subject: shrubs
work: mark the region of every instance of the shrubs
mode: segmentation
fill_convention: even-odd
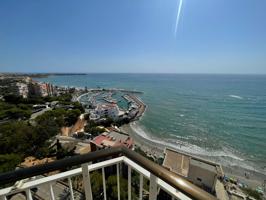
[[[7,119],[28,119],[31,115],[31,107],[25,104],[20,104],[16,105],[4,102],[0,102],[0,120]]]
[[[92,187],[93,199],[98,200],[102,200],[103,198],[103,190],[102,173],[98,171],[93,171],[90,176],[92,184]],[[106,182],[106,186],[107,200],[117,199],[118,198],[117,181],[117,176],[115,175],[108,174],[108,169],[105,174]],[[122,176],[120,176],[120,198],[121,200],[125,200],[128,199],[128,186],[127,184],[128,182],[126,178]],[[132,186],[132,199],[137,199],[137,197],[134,186],[133,188]]]
[[[68,126],[72,126],[70,125],[76,124],[74,123],[78,120],[76,119],[81,115],[81,111],[77,109],[73,110],[70,110],[66,111],[64,115],[65,119],[65,125]]]
[[[64,113],[66,116],[67,125],[71,125],[76,122],[75,121],[77,117],[77,115],[79,115],[84,112],[84,109],[82,105],[78,102],[71,102],[72,97],[71,94],[65,94],[60,96],[54,97],[36,97],[26,98],[26,99],[19,96],[13,95],[8,95],[4,96],[4,101],[0,101],[0,120],[9,119],[21,119],[26,120],[24,119],[29,119],[32,113],[32,105],[35,104],[43,104],[47,102],[55,101],[59,101],[58,103],[62,105],[72,106],[73,110],[69,110],[69,112]]]
[[[62,126],[70,126],[76,123],[77,119],[84,110],[81,104],[77,102],[71,102],[72,97],[69,93],[58,97],[41,97],[24,99],[21,97],[13,95],[7,95],[4,97],[5,101],[0,101],[0,120],[7,120],[7,122],[0,124],[0,145],[1,149],[0,156],[0,172],[13,170],[17,164],[21,162],[25,157],[30,156],[41,158],[51,155],[49,139],[59,133]],[[32,104],[40,103],[44,103],[48,101],[53,101],[56,100],[62,105],[71,105],[71,109],[65,110],[67,109],[59,108],[45,112],[37,117],[36,117],[35,121],[21,121],[30,118],[32,111]],[[68,154],[60,149],[57,155],[61,158]],[[8,120],[12,119],[12,121]]]
[[[2,173],[12,170],[10,169],[14,169],[22,160],[20,155],[14,154],[2,154],[4,155],[0,155],[0,173]]]
[[[46,156],[49,148],[49,144],[47,140],[51,135],[50,129],[46,129],[49,127],[42,126],[40,129],[39,125],[35,127],[31,126],[28,122],[18,121],[20,122],[11,122],[0,125],[0,131],[1,135],[0,142],[1,149],[0,160],[0,171],[6,171],[13,170],[17,164],[21,162],[24,158],[31,155],[32,156],[38,157]]]
[[[73,125],[77,119],[80,114],[80,110],[73,110],[55,109],[57,110],[48,111],[41,115],[36,118],[34,125],[32,125],[25,121],[16,121],[5,123],[0,125],[0,142],[1,152],[0,156],[4,157],[6,162],[0,162],[0,171],[7,170],[11,170],[22,160],[27,156],[34,156],[38,158],[41,158],[49,155],[49,148],[50,144],[48,141],[50,138],[56,135],[60,132],[60,128],[64,125]],[[7,159],[9,154],[12,153],[13,157],[11,155],[10,159]],[[15,155],[17,159],[13,159]],[[17,162],[14,161],[17,160]]]
[[[45,112],[45,113],[37,117],[35,120],[37,123],[38,124],[42,124],[45,122],[50,121],[54,121],[56,126],[60,127],[65,126],[70,126],[74,125],[81,113],[80,110],[76,109],[70,110],[66,110],[59,108],[61,109],[57,109]]]
[[[96,123],[93,121],[88,121],[88,124],[85,126],[84,131],[88,133],[89,133],[94,137],[104,132],[105,130],[104,128],[98,127]]]
[[[262,195],[258,192],[257,191],[250,188],[244,188],[241,190],[243,190],[245,194],[258,200],[262,200]]]
[[[44,98],[40,97],[22,98],[24,97],[13,95],[6,95],[5,97],[4,95],[5,102],[7,102],[11,104],[40,104],[45,103],[45,102]]]

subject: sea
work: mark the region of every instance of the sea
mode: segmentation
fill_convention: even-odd
[[[200,156],[208,156],[210,159],[230,167],[236,166],[266,174],[266,75],[227,75],[205,74],[89,74],[85,75],[56,75],[35,79],[42,82],[49,82],[56,85],[95,88],[120,88],[140,91],[144,92],[140,97],[147,106],[147,110],[140,120],[130,124],[131,129],[137,134],[151,141]]]

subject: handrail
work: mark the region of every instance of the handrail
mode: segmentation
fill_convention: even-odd
[[[217,198],[198,187],[185,179],[179,175],[176,174],[159,165],[144,157],[139,155],[139,154],[126,148],[123,148],[123,152],[125,156],[132,160],[147,170],[167,183],[175,188],[193,199],[204,200],[217,200]]]
[[[60,170],[90,162],[109,157],[115,157],[121,155],[125,156],[132,160],[156,176],[175,188],[193,199],[204,200],[217,200],[217,198],[198,187],[186,180],[182,177],[174,173],[169,171],[161,166],[151,161],[135,152],[124,147],[115,147],[113,148],[105,149],[82,155],[79,155],[45,164],[40,165],[8,172],[0,174],[0,185],[14,182],[23,179],[46,173],[58,170]]]

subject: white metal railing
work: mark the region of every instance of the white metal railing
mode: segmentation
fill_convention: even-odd
[[[47,192],[49,195],[51,200],[55,200],[55,189],[58,190],[55,186],[60,180],[67,179],[68,181],[68,185],[67,187],[69,191],[71,200],[75,199],[71,178],[81,174],[83,178],[83,183],[85,194],[86,200],[92,200],[93,198],[91,185],[90,172],[101,169],[102,171],[103,190],[104,200],[108,199],[107,198],[106,188],[105,171],[105,167],[116,166],[117,186],[118,200],[120,200],[120,166],[122,162],[128,166],[128,200],[131,200],[132,194],[131,196],[132,190],[131,179],[132,169],[139,173],[139,199],[141,200],[143,197],[143,178],[147,178],[150,182],[149,187],[149,200],[153,200],[157,197],[159,189],[163,190],[171,196],[172,196],[172,199],[182,199],[186,200],[190,199],[189,197],[174,188],[139,165],[125,156],[120,157],[111,159],[93,164],[85,163],[79,168],[60,173],[46,177],[42,176],[34,177],[30,179],[25,180],[21,180],[16,186],[8,187],[0,190],[0,199],[6,200],[8,196],[16,194],[21,192],[25,192],[27,200],[32,200],[34,194],[32,194],[31,189],[46,186],[47,189],[43,193]]]

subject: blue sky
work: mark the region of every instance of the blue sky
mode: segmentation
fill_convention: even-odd
[[[177,35],[174,34],[177,12],[178,0],[80,0],[76,1],[62,0],[24,0],[1,0],[0,5],[0,71],[19,72],[99,72],[166,73],[266,73],[266,0],[184,0]]]

